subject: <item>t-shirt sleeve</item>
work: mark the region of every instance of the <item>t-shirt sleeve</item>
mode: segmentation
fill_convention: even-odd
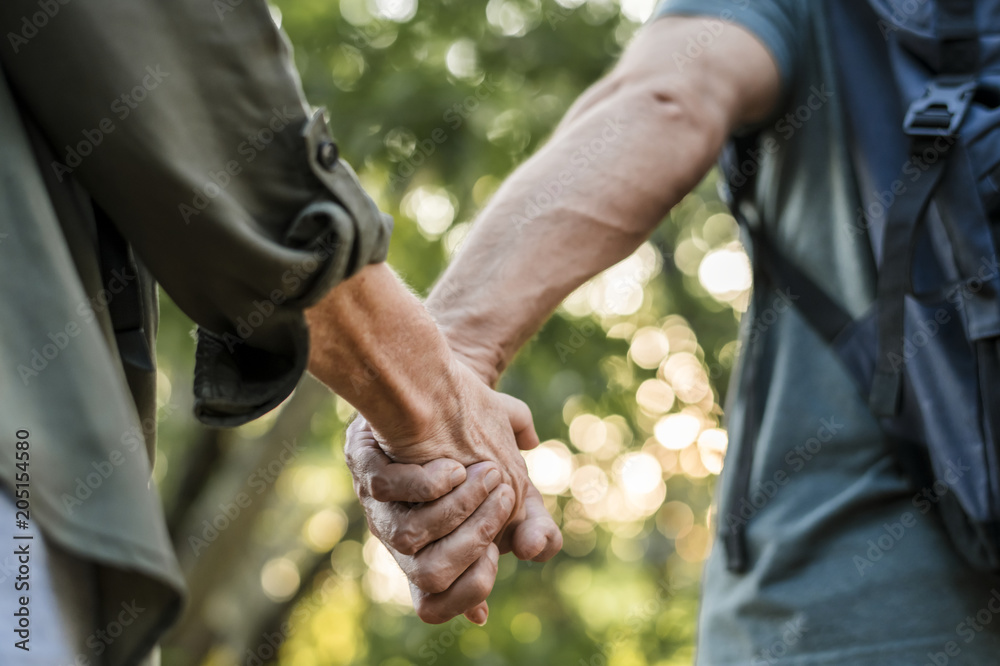
[[[0,62],[21,105],[51,147],[57,159],[40,167],[82,185],[130,244],[135,255],[183,311],[200,326],[195,383],[196,413],[212,425],[236,425],[270,410],[289,394],[307,365],[308,335],[303,310],[367,264],[385,260],[392,223],[363,191],[350,167],[339,158],[322,114],[313,113],[306,104],[287,43],[262,0],[207,2],[203,0],[95,0],[51,3],[51,15],[42,12],[36,0],[6,0],[0,4],[0,27],[5,35]]]
[[[756,36],[772,55],[779,69],[783,90],[788,90],[796,75],[796,63],[800,61],[800,40],[804,32],[802,28],[807,8],[806,2],[816,0],[661,0],[650,20],[655,20],[667,16],[703,16],[739,25]]]

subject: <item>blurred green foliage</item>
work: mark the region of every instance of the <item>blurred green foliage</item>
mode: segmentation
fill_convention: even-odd
[[[500,387],[531,404],[543,447],[528,463],[566,537],[566,550],[545,566],[503,558],[487,625],[481,629],[461,619],[436,627],[419,623],[407,605],[406,589],[388,555],[368,535],[340,455],[350,406],[307,381],[280,410],[234,432],[202,431],[189,416],[193,350],[190,322],[164,296],[160,342],[162,421],[156,473],[179,555],[192,583],[192,603],[184,620],[163,646],[165,666],[236,664],[418,666],[438,664],[667,666],[692,662],[699,572],[709,544],[711,490],[725,447],[721,403],[733,360],[739,311],[745,307],[749,276],[733,221],[715,197],[712,177],[684,200],[636,255],[575,293],[515,361]],[[477,211],[510,171],[538,148],[576,97],[610,68],[652,6],[642,0],[539,1],[379,0],[278,0],[272,12],[291,38],[308,99],[326,108],[343,156],[352,163],[381,207],[397,219],[389,261],[418,293],[426,293],[468,231]],[[252,488],[253,504],[213,533],[209,527],[240,487]],[[289,441],[297,453],[287,465],[274,467],[276,452]]]

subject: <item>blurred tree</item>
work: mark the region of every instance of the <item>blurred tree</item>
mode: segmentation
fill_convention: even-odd
[[[710,492],[726,446],[720,403],[737,350],[734,340],[739,313],[745,308],[751,273],[733,220],[715,197],[712,177],[678,207],[637,254],[577,291],[517,359],[500,387],[532,404],[543,447],[528,455],[529,469],[566,536],[566,551],[544,566],[503,557],[486,628],[458,619],[437,628],[421,624],[411,612],[405,581],[386,551],[369,537],[342,460],[343,429],[352,409],[308,378],[279,410],[234,432],[206,431],[191,420],[192,324],[164,297],[160,340],[162,428],[155,474],[192,595],[186,616],[164,644],[164,665],[404,666],[440,664],[664,666],[691,662],[698,578],[710,541]],[[308,98],[326,107],[341,150],[383,209],[397,218],[389,261],[414,288],[425,294],[462,241],[476,212],[515,166],[536,150],[575,98],[606,71],[652,9],[652,0],[490,0],[485,4],[445,0],[279,0],[271,10],[291,38]]]

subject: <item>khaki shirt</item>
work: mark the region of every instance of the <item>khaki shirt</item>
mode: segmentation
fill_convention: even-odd
[[[392,225],[362,190],[350,168],[338,158],[322,118],[309,112],[285,41],[262,1],[120,0],[4,0],[0,5],[0,479],[9,493],[16,481],[15,441],[18,430],[30,434],[30,517],[53,542],[99,565],[103,606],[94,626],[106,627],[126,600],[146,609],[102,657],[112,664],[132,662],[148,650],[179,612],[184,587],[150,475],[155,433],[155,371],[142,347],[153,349],[157,318],[156,281],[200,327],[194,391],[197,416],[208,425],[235,426],[269,411],[291,392],[306,367],[309,340],[302,310],[364,265],[384,260]],[[116,228],[131,249],[131,261],[110,270],[101,253],[107,232]],[[138,319],[123,326],[117,309]]]

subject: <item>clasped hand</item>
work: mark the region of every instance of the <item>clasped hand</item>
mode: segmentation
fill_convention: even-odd
[[[512,551],[521,560],[547,561],[561,548],[562,538],[537,489],[531,483],[520,451],[539,445],[528,407],[521,400],[496,392],[460,361],[454,360],[447,381],[454,401],[424,419],[425,425],[409,432],[375,432],[361,416],[350,425],[344,452],[372,533],[385,544],[408,578],[415,610],[423,621],[437,624],[461,614],[480,625],[489,617],[486,599],[494,585],[500,554]]]

